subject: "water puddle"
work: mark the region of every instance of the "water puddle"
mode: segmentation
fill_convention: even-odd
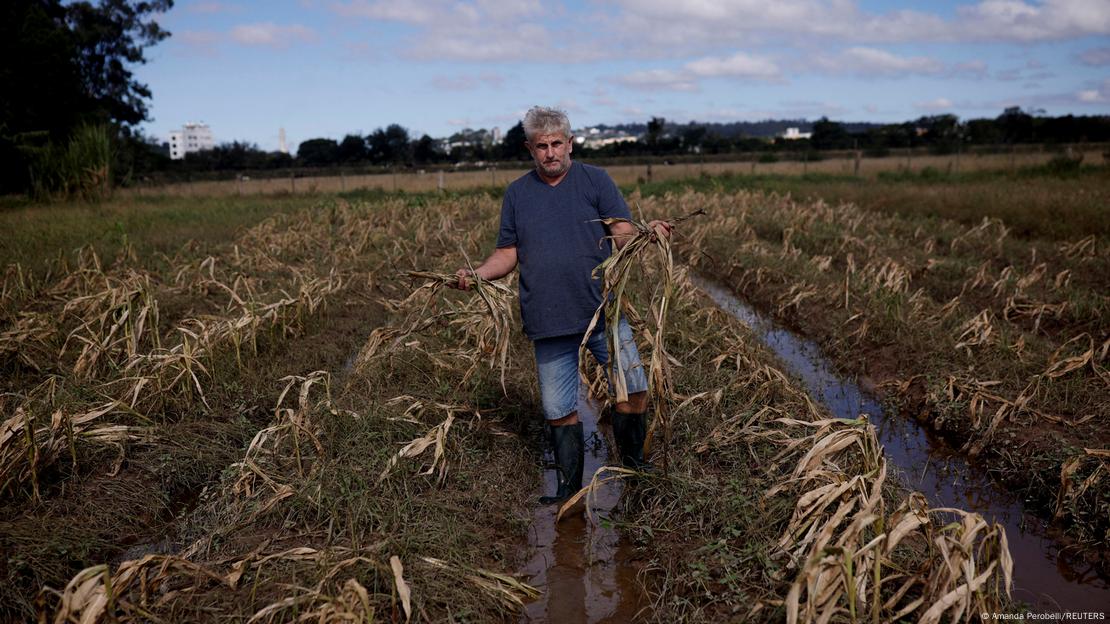
[[[622,489],[620,482],[611,482],[598,492],[593,511],[597,524],[591,524],[584,511],[570,513],[555,525],[556,506],[537,506],[529,535],[530,559],[521,571],[527,582],[543,591],[539,598],[526,606],[520,621],[532,623],[614,623],[631,621],[647,602],[636,579],[637,570],[632,547],[620,538],[619,531],[608,522],[608,517],[617,505]],[[580,395],[578,409],[586,440],[583,479],[586,484],[597,469],[608,464],[607,424],[598,425],[598,405]],[[544,490],[536,495],[555,491],[555,470],[545,470]]]
[[[1069,554],[1050,537],[1044,521],[1024,511],[1021,500],[993,483],[984,471],[968,463],[967,459],[916,422],[909,419],[888,416],[876,398],[853,382],[838,376],[815,343],[780,327],[734,296],[728,289],[695,276],[692,281],[722,308],[751,328],[757,337],[783,360],[787,372],[801,379],[811,396],[820,401],[837,417],[853,418],[866,413],[875,425],[889,461],[906,487],[923,492],[932,507],[956,507],[975,511],[1005,527],[1014,563],[1014,598],[1042,611],[1105,611],[1110,602],[1110,583],[1099,577],[1091,565]]]

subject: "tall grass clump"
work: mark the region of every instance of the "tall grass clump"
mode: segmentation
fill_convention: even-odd
[[[113,156],[111,129],[105,124],[87,124],[79,126],[64,146],[49,141],[42,147],[33,150],[31,167],[32,195],[36,200],[63,199],[79,199],[91,202],[101,201],[111,196],[111,164]]]

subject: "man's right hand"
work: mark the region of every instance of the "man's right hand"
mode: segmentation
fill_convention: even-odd
[[[467,290],[469,289],[475,274],[474,271],[468,268],[461,268],[455,273],[458,278],[457,283],[450,286],[460,290]]]

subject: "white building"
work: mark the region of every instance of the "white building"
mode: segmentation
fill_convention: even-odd
[[[183,159],[187,153],[211,149],[215,147],[213,135],[208,125],[203,123],[190,122],[183,125],[180,130],[170,131],[170,158],[176,160]]]
[[[617,143],[634,142],[638,141],[637,137],[616,130],[610,129],[603,131],[595,126],[574,131],[576,144],[591,148],[598,148]]]
[[[783,139],[789,140],[808,139],[812,137],[812,132],[800,132],[798,127],[788,127],[782,135]]]

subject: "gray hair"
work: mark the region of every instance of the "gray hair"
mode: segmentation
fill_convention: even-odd
[[[526,137],[530,141],[538,135],[560,133],[569,139],[571,135],[570,123],[566,113],[558,109],[538,106],[534,106],[528,110],[524,117],[522,124]]]

